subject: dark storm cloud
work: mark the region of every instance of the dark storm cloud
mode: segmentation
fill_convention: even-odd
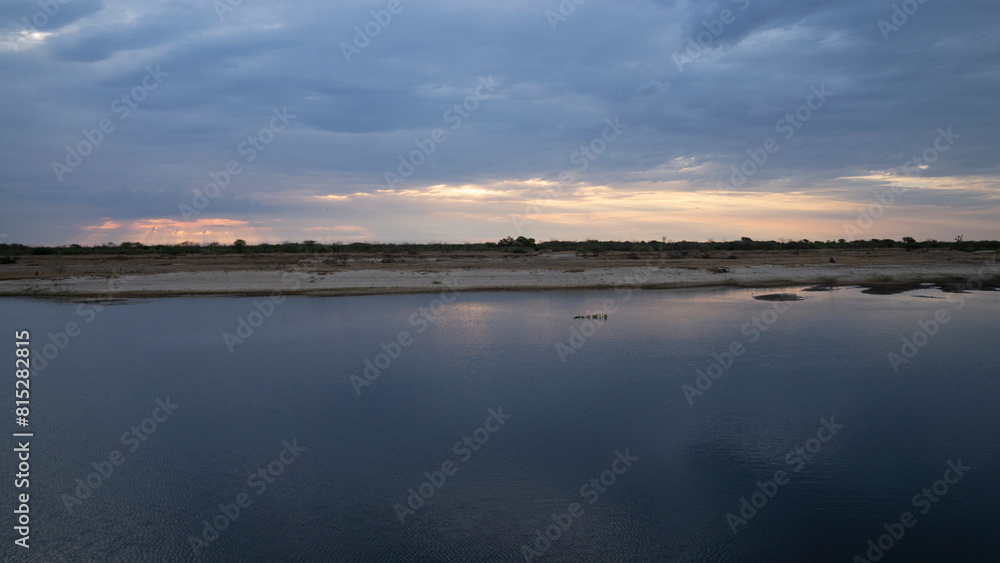
[[[149,12],[128,21],[97,25],[86,25],[81,27],[78,32],[71,35],[56,38],[48,43],[55,59],[77,62],[91,62],[102,61],[122,51],[135,51],[152,48],[182,39],[216,23],[213,17],[200,6],[170,4],[159,10]]]
[[[104,3],[100,0],[62,0],[43,0],[39,2],[11,2],[0,5],[0,31],[20,31],[26,29],[58,30],[75,22],[104,8]]]

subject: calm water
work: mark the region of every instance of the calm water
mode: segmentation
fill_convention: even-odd
[[[851,561],[889,528],[903,531],[881,561],[995,561],[1000,544],[1000,398],[999,293],[948,294],[928,289],[886,297],[843,288],[780,304],[754,300],[749,290],[596,291],[461,294],[447,305],[430,295],[287,299],[231,353],[222,337],[255,310],[253,298],[167,299],[109,305],[98,311],[80,303],[1,299],[3,347],[13,367],[14,329],[30,329],[36,360],[52,336],[66,347],[48,346],[49,361],[31,378],[31,549],[13,547],[14,453],[5,454],[3,561],[525,561],[525,545],[542,561]],[[886,353],[902,354],[904,335],[923,345],[894,371]],[[940,314],[949,319],[927,340],[913,334]],[[572,317],[598,311],[612,312],[607,321],[594,323]],[[365,380],[366,359],[385,367],[373,381]],[[932,487],[946,476],[954,482],[938,497]],[[80,325],[79,335],[60,337],[69,321]],[[916,524],[891,528],[909,510]],[[17,432],[11,407],[4,427]],[[959,459],[969,470],[945,473]],[[205,543],[196,557],[191,536]],[[820,419],[841,427],[831,435]],[[926,486],[936,502],[918,496]]]

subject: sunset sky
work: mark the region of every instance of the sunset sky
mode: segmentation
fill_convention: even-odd
[[[67,244],[210,242],[352,241],[473,242],[518,235],[548,239],[673,240],[895,238],[1000,239],[1000,3],[985,0],[703,1],[645,0],[368,1],[252,0],[45,0],[0,4],[0,203],[0,243]]]

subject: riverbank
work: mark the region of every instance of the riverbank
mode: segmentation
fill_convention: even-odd
[[[889,251],[820,251],[716,253],[675,258],[655,254],[589,257],[558,253],[462,255],[446,253],[420,256],[259,255],[95,257],[91,256],[29,256],[0,270],[0,295],[88,298],[160,297],[190,295],[349,295],[457,291],[595,289],[625,286],[652,289],[717,286],[770,287],[801,285],[858,285],[892,287],[924,282],[954,284],[970,278],[993,284],[1000,269],[995,261],[984,273],[981,268],[996,255],[957,252],[915,253]]]

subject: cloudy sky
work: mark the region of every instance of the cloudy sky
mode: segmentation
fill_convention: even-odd
[[[339,0],[333,3],[308,0],[13,0],[0,3],[0,203],[0,238],[27,244],[212,241],[481,241],[522,234],[533,238],[646,240],[902,238],[1000,238],[1000,5],[994,0],[613,0]]]

